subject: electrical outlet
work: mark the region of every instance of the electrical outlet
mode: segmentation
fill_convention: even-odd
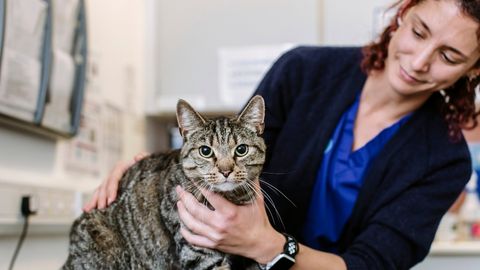
[[[2,183],[0,187],[0,225],[0,235],[11,234],[18,234],[21,230],[23,219],[20,210],[21,200],[22,196],[29,195],[36,206],[36,214],[29,217],[30,225],[30,231],[33,233],[67,233],[74,219],[81,214],[81,207],[86,197],[84,193],[72,190],[35,186],[6,183]]]

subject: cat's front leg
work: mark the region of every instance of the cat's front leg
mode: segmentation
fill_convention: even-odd
[[[226,256],[223,261],[221,265],[217,266],[214,267],[213,270],[231,270],[230,264],[228,259],[227,258]]]

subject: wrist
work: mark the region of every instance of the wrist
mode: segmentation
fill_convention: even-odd
[[[295,258],[299,251],[299,245],[294,237],[285,233],[281,233],[285,237],[285,241],[282,252],[275,256],[271,261],[266,264],[259,263],[258,266],[261,270],[287,270],[291,268],[295,264],[296,260]]]
[[[283,251],[283,247],[285,243],[285,239],[284,235],[274,230],[273,230],[269,237],[262,238],[259,245],[259,248],[251,258],[260,264],[266,264],[274,258]]]

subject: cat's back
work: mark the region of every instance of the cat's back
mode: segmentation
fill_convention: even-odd
[[[83,213],[73,224],[70,237],[69,257],[64,269],[88,269],[87,265],[100,266],[110,265],[113,270],[116,266],[145,269],[166,269],[165,265],[170,263],[166,261],[169,244],[172,240],[165,225],[165,221],[161,218],[161,206],[164,199],[168,199],[171,194],[167,194],[172,188],[181,168],[178,161],[179,151],[175,150],[167,153],[155,153],[134,164],[124,175],[120,183],[118,197],[113,204],[104,209],[97,209],[87,213]],[[140,260],[136,258],[150,258],[147,260]],[[68,268],[75,265],[80,267]]]

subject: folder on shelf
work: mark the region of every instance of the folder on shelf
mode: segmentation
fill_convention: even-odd
[[[86,18],[85,13],[84,0],[0,0],[0,42],[2,46],[0,52],[0,120],[8,122],[39,132],[67,136],[76,134],[80,121],[80,112],[82,107],[86,68],[87,48]]]

